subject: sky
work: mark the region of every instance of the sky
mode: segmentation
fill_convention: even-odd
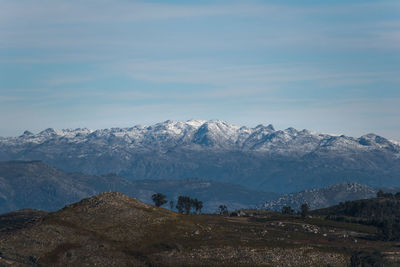
[[[278,130],[290,127],[328,133],[358,136],[372,132],[400,142],[400,1],[339,0],[313,1],[309,0],[297,1],[130,1],[126,0],[56,1],[0,0],[0,136],[18,136],[25,130],[37,132],[50,127],[58,129],[86,127],[92,129],[148,125],[167,120],[217,119],[240,125],[251,126],[273,124]]]

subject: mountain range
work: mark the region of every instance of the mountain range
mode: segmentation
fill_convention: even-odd
[[[357,138],[324,134],[291,128],[276,131],[272,125],[259,125],[253,128],[236,126],[223,121],[215,120],[209,121],[191,120],[185,122],[167,121],[150,126],[137,126],[126,128],[115,128],[99,130],[79,129],[54,130],[50,128],[37,134],[26,131],[19,137],[0,137],[0,160],[41,160],[66,172],[79,172],[95,175],[114,173],[130,180],[155,179],[179,179],[197,177],[208,180],[237,184],[258,190],[288,193],[307,189],[327,186],[348,181],[353,181],[373,187],[384,186],[400,186],[400,144],[372,133]]]
[[[116,191],[129,195],[149,204],[153,203],[151,197],[155,193],[160,192],[167,196],[167,200],[172,200],[176,205],[177,196],[184,195],[203,201],[203,212],[213,213],[217,210],[219,205],[226,205],[229,210],[256,207],[268,200],[276,198],[279,194],[267,192],[251,190],[239,185],[198,179],[162,180],[147,180],[129,181],[114,174],[96,176],[79,173],[66,173],[39,161],[13,161],[9,162],[0,162],[0,213],[29,208],[50,211],[58,210],[66,205],[103,192]],[[169,205],[163,207],[170,209]]]
[[[66,173],[39,161],[13,161],[9,162],[0,162],[0,213],[23,209],[37,209],[47,211],[55,211],[69,204],[100,193],[112,191],[121,192],[149,204],[153,204],[151,196],[158,192],[165,195],[168,201],[172,200],[176,205],[178,196],[187,196],[201,200],[203,204],[202,212],[215,213],[220,205],[226,205],[229,210],[233,210],[255,208],[281,211],[283,206],[290,206],[298,211],[303,203],[307,203],[311,209],[323,208],[347,201],[375,197],[378,190],[358,183],[343,183],[319,189],[312,189],[290,194],[281,194],[249,189],[240,185],[204,180],[196,178],[188,179],[162,180],[145,180],[129,181],[114,174],[97,176],[78,173]],[[386,192],[399,192],[400,188],[381,188]],[[163,208],[170,209],[169,202]]]

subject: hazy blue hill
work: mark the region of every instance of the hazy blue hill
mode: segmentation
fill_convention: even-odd
[[[214,212],[218,209],[219,205],[227,205],[228,210],[249,208],[259,206],[267,200],[269,200],[277,198],[279,194],[271,192],[267,192],[251,190],[239,185],[210,181],[199,179],[181,179],[177,180],[144,180],[132,182],[135,187],[143,190],[143,192],[162,192],[175,202],[179,195],[186,195],[203,201],[205,206],[204,212]],[[151,203],[151,194],[147,195],[140,195],[139,199],[148,203]]]
[[[113,174],[98,176],[79,173],[66,173],[39,161],[12,161],[10,162],[0,162],[0,213],[27,208],[51,211],[61,208],[65,205],[102,192],[115,191],[129,195],[147,203],[152,203],[151,195],[157,192],[167,195],[168,200],[175,200],[180,195],[187,195],[193,198],[197,198],[204,203],[203,212],[215,212],[220,204],[227,205],[229,209],[233,209],[254,207],[277,196],[277,194],[259,191],[251,190],[241,186],[198,179],[172,180],[144,180],[132,182]],[[169,208],[169,204],[163,207]]]
[[[114,176],[96,176],[80,174],[76,173],[68,174],[39,161],[12,161],[10,162],[0,162],[0,212],[6,212],[18,209],[30,208],[51,211],[59,209],[65,205],[79,200],[85,197],[113,189],[117,191],[127,189],[129,190],[129,182],[122,178]]]

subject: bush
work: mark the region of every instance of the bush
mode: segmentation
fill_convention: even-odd
[[[289,206],[284,206],[282,209],[282,214],[294,214],[295,211]]]
[[[356,251],[352,253],[350,260],[350,267],[383,267],[384,265],[383,258],[380,252],[378,251],[371,252],[365,251]]]
[[[160,193],[157,193],[152,195],[152,199],[155,205],[155,206],[159,207],[165,204],[166,202],[167,204],[166,196]]]
[[[301,205],[301,213],[302,217],[304,217],[308,216],[309,212],[309,208],[308,204],[305,203]]]

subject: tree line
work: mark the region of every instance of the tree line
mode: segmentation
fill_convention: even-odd
[[[309,215],[309,211],[310,211],[309,207],[307,203],[305,203],[301,205],[300,212],[297,213],[304,217],[305,217]],[[290,207],[292,206],[283,206],[281,212],[283,214],[295,214],[295,210]]]
[[[327,219],[370,225],[374,226],[378,228],[378,233],[377,235],[378,239],[386,241],[400,241],[400,192],[395,194],[389,193],[385,193],[381,190],[379,190],[376,199],[367,199],[363,200],[342,202],[338,205],[332,208],[327,217]]]
[[[201,213],[201,211],[203,207],[203,202],[199,200],[196,198],[193,199],[187,196],[179,196],[175,207],[179,213],[185,214],[196,213]],[[167,203],[166,196],[161,193],[157,193],[152,195],[152,199],[155,205],[155,206],[160,207]],[[173,210],[174,204],[173,200],[168,201],[170,205],[170,209]]]

